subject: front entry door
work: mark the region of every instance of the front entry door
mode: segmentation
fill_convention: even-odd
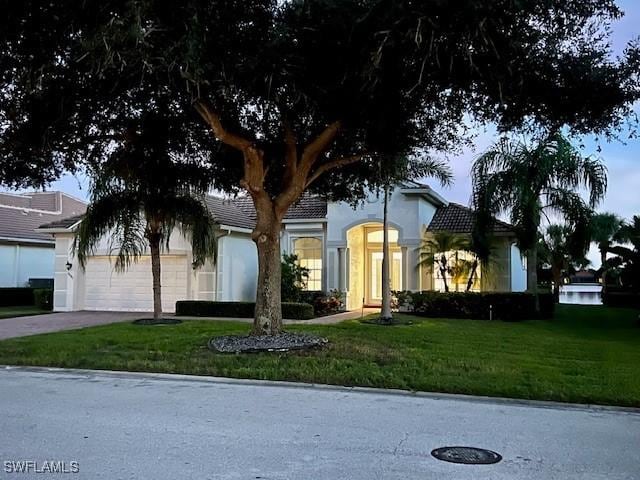
[[[369,250],[368,254],[367,271],[367,284],[365,300],[366,305],[377,306],[381,304],[382,298],[382,262],[383,254],[382,250]],[[402,254],[400,250],[390,250],[391,260],[390,266],[391,286],[392,290],[402,290]]]

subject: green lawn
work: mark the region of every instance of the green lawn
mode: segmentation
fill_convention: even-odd
[[[0,341],[0,364],[12,364],[179,373],[351,385],[590,403],[623,405],[640,407],[640,328],[636,325],[637,311],[601,307],[560,306],[554,321],[531,321],[516,323],[461,320],[412,318],[414,325],[384,327],[351,321],[329,326],[291,326],[290,330],[314,332],[328,337],[332,345],[322,351],[304,353],[227,355],[211,353],[206,347],[207,340],[214,335],[248,332],[248,324],[227,322],[190,321],[174,326],[145,327],[128,324],[116,324],[60,333]]]
[[[50,311],[46,311],[38,308],[34,306],[10,306],[6,307],[0,307],[0,320],[2,319],[9,318],[25,316],[42,314],[51,313]]]

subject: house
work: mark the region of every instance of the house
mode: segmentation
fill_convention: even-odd
[[[54,252],[55,242],[49,234],[36,229],[44,223],[57,221],[75,215],[82,214],[86,209],[85,203],[71,196],[61,192],[9,193],[0,191],[0,287],[23,287],[31,280],[40,281],[40,285],[52,282],[54,277]]]
[[[382,201],[380,196],[372,194],[356,209],[344,202],[327,202],[317,197],[307,195],[289,209],[283,223],[281,246],[284,253],[295,253],[302,265],[309,269],[308,290],[323,290],[338,289],[346,292],[347,308],[356,309],[366,305],[378,305],[381,300],[382,226]],[[163,310],[174,311],[175,301],[185,299],[229,301],[249,301],[254,299],[258,269],[256,249],[250,235],[255,222],[255,212],[250,197],[224,199],[209,195],[206,203],[220,227],[217,265],[209,263],[196,271],[191,268],[191,254],[188,242],[177,233],[172,235],[169,247],[162,257]],[[150,311],[152,307],[150,259],[145,255],[124,274],[114,271],[114,260],[109,255],[112,249],[108,237],[103,240],[82,271],[71,249],[75,230],[82,218],[78,216],[41,226],[39,231],[53,235],[56,245],[54,306],[55,310],[113,310]],[[469,236],[473,223],[473,212],[466,207],[448,202],[427,185],[408,181],[394,190],[389,203],[391,266],[392,288],[396,290],[418,290],[441,289],[442,281],[430,266],[418,267],[421,239],[438,231],[449,231]],[[494,263],[499,266],[489,273],[480,271],[476,290],[523,291],[526,286],[526,267],[516,246],[512,228],[506,223],[496,222],[494,230],[495,245]]]

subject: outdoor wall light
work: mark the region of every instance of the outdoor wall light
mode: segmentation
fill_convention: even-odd
[[[67,261],[66,263],[66,267],[67,271],[70,271],[72,267],[72,263],[71,263]]]

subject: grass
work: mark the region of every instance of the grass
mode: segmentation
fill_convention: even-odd
[[[5,307],[0,307],[0,319],[10,318],[51,313],[50,311],[43,310],[38,308],[34,306],[7,306]]]
[[[514,323],[465,320],[429,319],[397,315],[413,321],[412,325],[379,326],[350,321],[335,325],[299,325],[288,327],[293,331],[313,332],[330,338],[331,345],[323,351],[299,353],[228,355],[211,353],[206,347],[207,339],[215,335],[247,333],[249,325],[232,322],[187,321],[179,325],[145,327],[122,323],[64,332],[0,341],[0,364],[29,365],[178,373],[377,387],[588,403],[609,404],[640,407],[640,329],[637,325],[637,311],[587,306],[560,306],[553,321],[530,321]]]

